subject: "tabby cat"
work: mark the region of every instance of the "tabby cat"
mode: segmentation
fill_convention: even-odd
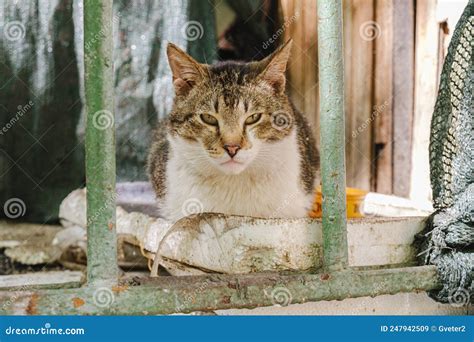
[[[294,107],[285,93],[286,78],[285,73],[291,47],[291,41],[262,61],[246,63],[223,62],[212,65],[201,64],[170,42],[167,48],[168,59],[172,71],[175,96],[172,110],[165,122],[160,122],[154,136],[148,159],[148,172],[159,202],[162,216],[174,221],[193,212],[211,212],[258,217],[305,217],[311,207],[315,185],[319,180],[319,158],[314,139],[304,117]]]

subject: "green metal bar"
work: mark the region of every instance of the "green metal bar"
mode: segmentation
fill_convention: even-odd
[[[322,190],[323,258],[325,268],[329,270],[340,270],[348,266],[348,256],[346,216],[345,167],[345,156],[344,111],[342,25],[342,5],[340,0],[318,0],[318,42],[319,64],[320,110],[320,131]]]
[[[113,93],[112,0],[85,0],[84,5],[84,32],[85,90],[87,118],[86,135],[86,169],[87,191],[87,225],[88,247],[87,278],[89,284],[97,284],[116,283],[118,279],[116,223],[115,214],[116,206],[115,181],[116,177],[115,166],[114,108]]]
[[[277,304],[284,305],[324,300],[339,300],[358,297],[438,289],[440,285],[435,266],[422,266],[409,268],[374,270],[346,270],[329,274],[306,274],[284,275],[273,274],[223,275],[180,277],[163,277],[156,281],[152,281],[133,287],[121,286],[97,288],[86,287],[74,289],[54,290],[42,290],[19,293],[0,292],[0,302],[9,300],[9,305],[0,306],[0,314],[33,314],[38,315],[79,314],[105,314],[122,315],[163,314],[236,308],[252,308]]]

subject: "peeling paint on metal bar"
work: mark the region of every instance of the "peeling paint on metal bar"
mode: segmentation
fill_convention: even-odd
[[[86,162],[87,198],[87,219],[88,253],[87,278],[89,283],[116,283],[118,279],[117,243],[115,209],[116,205],[115,182],[116,176],[115,153],[113,74],[113,43],[112,0],[84,0],[84,36],[85,92],[87,117],[86,132]]]
[[[348,266],[348,255],[346,217],[345,168],[345,158],[344,113],[342,28],[342,0],[318,0],[318,48],[320,100],[321,161],[322,195],[323,250],[324,266],[329,270],[340,270]]]

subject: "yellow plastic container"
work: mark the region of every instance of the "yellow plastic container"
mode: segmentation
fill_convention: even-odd
[[[363,207],[363,203],[367,192],[363,190],[354,188],[346,188],[347,212],[347,218],[359,218],[364,216],[362,211]],[[316,218],[320,218],[322,215],[322,198],[321,187],[317,187],[315,197],[312,210],[309,214],[310,217]]]

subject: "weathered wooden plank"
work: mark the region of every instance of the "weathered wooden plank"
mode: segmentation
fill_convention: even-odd
[[[349,148],[349,139],[352,139],[352,134],[353,126],[351,117],[353,116],[352,107],[352,103],[349,99],[352,93],[353,85],[351,81],[353,65],[352,60],[352,48],[353,44],[352,37],[352,23],[353,19],[352,0],[344,0],[343,5],[343,30],[344,52],[344,78],[345,108],[346,118],[345,123],[346,171],[346,184],[353,184],[352,173],[352,166],[353,158],[349,155],[353,152]]]
[[[392,194],[392,172],[393,168],[392,159],[392,124],[393,116],[392,112],[393,94],[393,58],[392,54],[394,30],[393,23],[393,8],[396,4],[391,0],[376,1],[375,20],[380,29],[380,36],[374,40],[375,45],[374,76],[374,103],[372,113],[372,117],[374,121],[374,137],[376,165],[374,178],[375,184],[375,190],[380,193],[388,194]]]
[[[305,27],[305,32],[303,44],[303,52],[305,56],[303,67],[304,93],[304,111],[314,134],[316,145],[319,149],[320,141],[319,95],[318,52],[318,41],[317,37],[318,33],[317,22],[315,15],[317,8],[317,0],[311,0],[309,1],[305,1],[305,8],[302,14]]]
[[[282,3],[283,17],[284,23],[297,13],[300,15],[298,21],[287,27],[284,33],[285,40],[292,38],[293,40],[293,45],[290,59],[287,66],[287,86],[291,98],[296,108],[302,111],[304,110],[304,102],[303,93],[304,95],[303,82],[302,67],[304,56],[301,52],[301,48],[303,33],[303,27],[301,17],[301,11],[304,4],[300,2],[292,0],[283,0]]]
[[[450,31],[450,26],[449,26],[447,21],[443,21],[439,23],[438,49],[438,75],[440,76],[442,69],[449,44],[450,39],[449,35]],[[451,28],[451,34],[453,30],[454,32],[454,27]]]
[[[415,25],[414,2],[411,0],[398,0],[394,2],[393,11],[393,46],[392,50],[393,56],[393,154],[393,194],[399,196],[408,197],[410,192],[410,178],[406,176],[411,173],[411,169],[412,161],[410,153],[406,153],[412,150],[413,114],[415,67],[414,63],[415,45]],[[429,126],[429,121],[425,121],[424,125]],[[418,159],[417,163],[421,163]]]
[[[372,124],[370,119],[372,106],[373,54],[373,41],[377,36],[377,31],[374,25],[374,1],[360,0],[354,0],[350,2],[351,11],[350,28],[350,36],[351,43],[348,61],[354,64],[350,69],[350,76],[345,82],[352,82],[346,98],[350,103],[348,111],[346,132],[347,185],[366,190],[370,190],[371,182],[373,152],[372,145]]]
[[[317,44],[316,0],[301,1],[289,0],[282,0],[281,2],[284,18],[283,25],[285,29],[284,34],[284,40],[293,39],[293,46],[292,57],[289,62],[288,71],[288,88],[290,96],[298,109],[304,113],[310,125],[316,140],[317,147],[319,144],[319,103]]]
[[[0,291],[8,290],[23,291],[28,291],[46,288],[50,289],[57,288],[75,288],[81,286],[85,279],[83,272],[73,271],[51,271],[49,272],[38,272],[23,274],[10,275],[0,276]]]
[[[430,132],[430,123],[437,94],[438,56],[438,41],[439,27],[436,17],[437,1],[418,1],[416,9],[416,18],[415,39],[416,43],[415,60],[415,65],[416,73],[415,84],[413,130],[412,151],[411,155],[412,165],[410,177],[410,198],[420,201],[428,201],[431,197],[431,189],[429,175],[429,158],[428,151]]]

